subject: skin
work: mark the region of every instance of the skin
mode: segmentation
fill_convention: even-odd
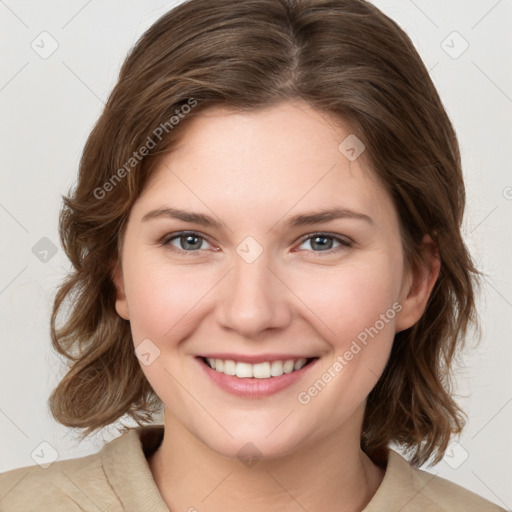
[[[423,313],[439,271],[438,251],[428,236],[423,246],[433,269],[421,267],[405,272],[397,212],[388,194],[376,178],[363,154],[351,163],[337,147],[351,132],[349,126],[300,102],[285,102],[253,113],[237,113],[216,107],[190,120],[178,145],[162,159],[129,214],[120,260],[113,274],[117,290],[116,310],[121,317],[130,321],[135,347],[148,338],[161,353],[149,366],[140,365],[165,408],[165,433],[161,448],[147,460],[160,491],[170,510],[239,511],[241,502],[245,511],[292,510],[358,511],[368,503],[383,480],[384,470],[376,465],[360,450],[360,435],[367,396],[381,376],[390,353],[395,333],[414,325]],[[266,353],[315,354],[319,356],[313,376],[269,397],[257,399],[233,396],[212,384],[194,357],[211,351],[253,354]],[[297,394],[308,389],[349,347],[359,334],[377,322],[397,302],[402,308],[307,405],[298,402]],[[284,224],[289,216],[336,206],[351,208],[372,217],[373,224],[349,217],[296,228]],[[141,221],[147,212],[167,205],[213,216],[224,224],[220,230],[169,218]],[[235,251],[247,236],[252,236],[264,251],[250,264]],[[247,467],[236,454],[249,441],[262,457],[255,465]],[[353,242],[349,248],[328,237],[320,247],[311,236],[320,231]],[[158,242],[182,231],[197,231],[203,238],[189,240],[177,237],[164,246]]]

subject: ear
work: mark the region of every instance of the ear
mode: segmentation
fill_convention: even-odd
[[[130,319],[128,304],[126,297],[124,284],[124,280],[121,263],[118,261],[115,266],[111,273],[112,280],[116,289],[116,298],[115,307],[117,312],[123,319],[128,320]]]
[[[431,292],[439,275],[441,262],[437,245],[428,234],[424,236],[422,243],[422,247],[428,266],[424,264],[420,264],[415,268],[410,269],[404,279],[399,301],[402,306],[402,310],[396,315],[395,332],[399,332],[413,326],[421,317],[426,309]]]

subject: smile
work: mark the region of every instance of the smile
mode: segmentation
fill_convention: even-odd
[[[245,398],[263,398],[277,393],[293,385],[306,376],[315,367],[319,357],[275,360],[271,361],[261,361],[255,364],[227,359],[208,358],[199,356],[195,358],[202,370],[213,384],[225,392]]]
[[[253,364],[231,360],[227,360],[207,358],[203,358],[204,362],[217,372],[232,376],[235,375],[240,378],[251,378],[264,379],[276,377],[299,370],[315,358],[306,359],[306,358],[283,360],[270,361]]]

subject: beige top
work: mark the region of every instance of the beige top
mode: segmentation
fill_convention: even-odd
[[[44,511],[59,512],[116,512],[120,511],[137,512],[169,512],[153,478],[147,459],[158,447],[162,440],[164,430],[163,425],[152,425],[131,429],[108,443],[97,453],[83,457],[55,462],[45,469],[38,465],[15,469],[0,475],[0,511],[5,512]],[[505,512],[502,508],[449,481],[412,467],[401,455],[390,449],[384,478],[379,488],[363,512]]]

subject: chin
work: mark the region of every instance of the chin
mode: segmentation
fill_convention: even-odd
[[[292,444],[288,440],[281,443],[271,442],[263,436],[257,437],[252,437],[248,436],[243,439],[234,439],[228,442],[219,442],[218,438],[209,443],[205,440],[203,441],[211,450],[224,457],[234,459],[238,459],[248,467],[253,466],[256,462],[275,460],[286,456],[293,453],[296,445]]]
[[[278,459],[289,455],[304,445],[304,437],[297,432],[293,434],[285,429],[280,430],[282,425],[276,429],[276,425],[279,425],[279,421],[273,421],[271,426],[253,425],[253,428],[242,427],[232,428],[227,424],[223,425],[234,436],[232,437],[223,430],[223,435],[219,436],[218,431],[201,432],[201,427],[195,436],[206,446],[219,455],[229,458],[239,459],[249,467],[253,461]]]

